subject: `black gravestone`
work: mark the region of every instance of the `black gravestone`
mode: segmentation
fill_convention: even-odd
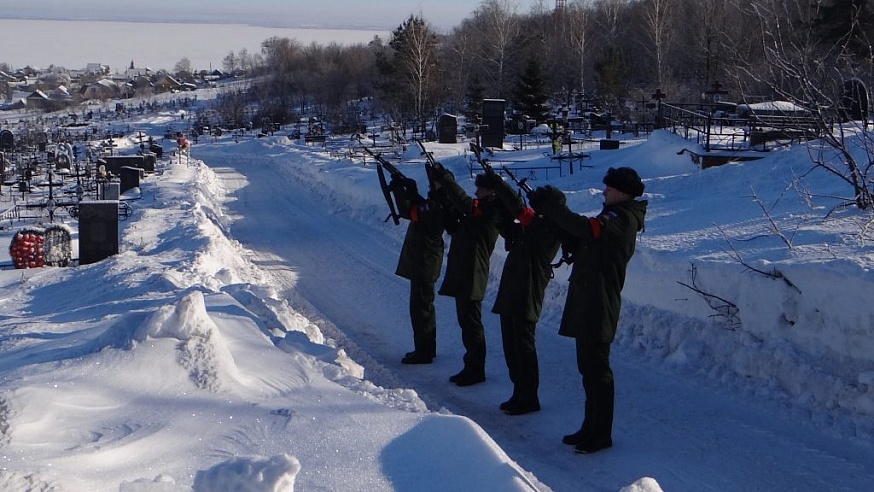
[[[163,149],[162,145],[154,144],[150,146],[150,152],[154,153],[155,154],[157,159],[161,159],[163,154]]]
[[[457,138],[458,126],[456,117],[449,114],[442,114],[438,119],[438,139],[439,143],[457,143]]]
[[[9,152],[14,150],[14,136],[12,132],[8,130],[2,130],[0,133],[0,151]]]
[[[157,156],[155,153],[144,153],[142,157],[143,157],[143,164],[142,169],[147,173],[154,173],[156,168]]]
[[[119,252],[118,205],[118,201],[84,201],[79,204],[78,218],[79,222],[79,261],[80,265],[95,263]]]
[[[140,178],[143,170],[139,168],[127,166],[120,167],[120,188],[119,192],[123,194],[127,191],[139,187],[140,183]]]
[[[106,170],[107,171],[114,175],[119,175],[121,167],[126,166],[135,167],[143,169],[145,168],[144,157],[141,155],[133,155],[131,156],[106,156],[99,159],[97,163],[104,165]]]
[[[502,99],[484,99],[482,107],[483,116],[482,119],[482,127],[480,132],[481,140],[481,146],[488,147],[503,148],[504,126],[504,117],[506,100]]]

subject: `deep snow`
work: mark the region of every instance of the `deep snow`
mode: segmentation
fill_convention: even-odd
[[[200,138],[188,159],[164,159],[131,201],[135,215],[121,224],[121,254],[88,266],[0,271],[0,449],[0,484],[4,490],[253,490],[507,490],[619,490],[632,484],[640,490],[869,490],[874,460],[874,350],[870,237],[860,234],[871,215],[851,208],[832,210],[846,190],[823,173],[812,172],[796,187],[791,181],[810,169],[808,147],[798,144],[770,152],[766,159],[701,170],[677,152],[691,144],[663,131],[637,139],[626,136],[620,151],[599,151],[592,142],[582,167],[538,176],[533,185],[550,183],[566,191],[572,209],[593,214],[600,208],[601,177],[608,166],[632,165],[644,176],[650,208],[624,292],[625,303],[613,357],[618,385],[614,448],[584,457],[558,441],[581,424],[582,391],[571,342],[556,335],[569,269],[556,269],[538,331],[542,412],[509,417],[496,408],[511,392],[502,356],[497,317],[485,312],[489,349],[486,384],[460,389],[445,380],[460,368],[462,348],[450,299],[438,298],[438,358],[430,366],[402,366],[398,360],[412,345],[407,313],[407,283],[393,274],[404,230],[388,222],[371,160],[343,156],[349,136],[336,136],[331,153],[287,138],[287,131],[268,136]],[[472,192],[466,143],[426,145]],[[513,152],[510,141],[492,160],[515,167],[552,165],[547,144]],[[166,113],[129,119],[125,124],[159,138],[178,115]],[[424,183],[423,160],[413,145],[398,163],[402,171]],[[505,253],[499,244],[493,258],[492,279],[485,307],[490,309]],[[750,271],[735,257],[758,270],[781,273],[790,283]],[[5,239],[27,224],[3,220]],[[707,305],[705,293],[735,305]],[[134,152],[136,141],[124,139],[119,150]],[[11,193],[4,188],[3,205],[11,205]]]

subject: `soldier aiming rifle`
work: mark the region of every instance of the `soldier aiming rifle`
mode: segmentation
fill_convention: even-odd
[[[430,364],[436,355],[436,312],[434,307],[435,285],[441,270],[444,253],[443,233],[445,229],[443,208],[438,198],[439,192],[433,185],[426,198],[421,196],[415,180],[405,176],[392,164],[378,154],[365,147],[366,151],[377,160],[377,170],[382,191],[390,209],[390,214],[385,220],[392,218],[397,225],[402,217],[410,221],[404,239],[395,274],[410,281],[409,312],[414,341],[414,349],[406,353],[400,361],[404,364]],[[386,179],[385,170],[391,175],[390,181]]]
[[[365,151],[377,160],[377,172],[381,189],[389,208],[390,212],[385,221],[392,219],[396,226],[400,224],[400,218],[410,219],[410,211],[413,203],[419,203],[425,201],[418,192],[417,183],[412,179],[408,178],[391,163],[378,153],[374,153],[370,148],[364,147]],[[385,174],[387,170],[392,180],[387,179]]]

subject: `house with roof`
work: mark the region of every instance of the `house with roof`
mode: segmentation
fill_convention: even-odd
[[[110,75],[110,66],[98,63],[88,63],[85,68],[85,73],[101,75]]]
[[[180,90],[181,84],[179,81],[170,75],[165,73],[161,73],[154,81],[153,84],[156,92],[160,93],[167,92],[171,92]]]
[[[84,87],[81,92],[84,99],[92,99],[105,100],[119,97],[119,87],[113,80],[103,78]]]
[[[25,99],[27,108],[30,109],[44,109],[48,107],[50,99],[48,95],[41,90],[37,89],[28,95]]]

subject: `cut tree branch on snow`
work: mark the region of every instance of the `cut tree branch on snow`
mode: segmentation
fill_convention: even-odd
[[[782,240],[789,250],[793,250],[792,242],[782,231],[779,227],[768,209],[767,209],[754,188],[752,188],[752,197],[754,201],[762,210],[769,223],[771,231]],[[720,229],[720,230],[725,238],[724,232]]]
[[[729,256],[748,270],[776,280],[781,280],[789,287],[801,294],[801,290],[780,271],[775,268],[770,272],[759,269],[752,266],[745,261],[737,250],[732,244],[726,233],[722,229],[717,226],[722,234],[731,251],[728,252]]]
[[[739,327],[742,323],[738,315],[739,309],[736,304],[721,297],[704,291],[696,285],[697,269],[693,262],[690,267],[691,285],[677,280],[678,284],[687,288],[700,295],[712,310],[716,312],[712,317],[721,317],[725,319],[732,329]]]

